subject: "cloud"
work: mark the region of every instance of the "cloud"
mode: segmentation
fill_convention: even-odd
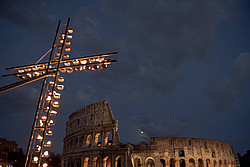
[[[0,104],[2,109],[0,113],[0,114],[2,117],[6,117],[7,115],[11,115],[17,113],[26,113],[30,111],[31,110],[33,111],[36,107],[37,104],[40,91],[36,87],[32,86],[24,86],[26,87],[19,88],[0,94]]]
[[[11,1],[1,1],[0,4],[0,17],[8,20],[12,23],[21,27],[23,27],[29,30],[38,34],[42,37],[45,37],[45,39],[50,39],[52,35],[54,28],[53,24],[52,24],[55,20],[53,17],[45,12],[45,7],[41,2],[40,0],[29,0],[21,1],[17,0],[13,0]]]
[[[92,54],[93,53],[99,53],[109,51],[119,51],[119,65],[111,68],[116,68],[111,72],[105,72],[97,76],[119,83],[135,84],[140,82],[140,87],[145,87],[145,89],[153,89],[159,92],[166,93],[174,90],[176,86],[186,81],[186,79],[179,68],[182,63],[188,59],[193,58],[204,61],[203,60],[207,59],[213,47],[216,26],[227,16],[225,10],[228,10],[231,4],[221,3],[225,1],[196,1],[192,0],[188,1],[144,1],[138,2],[106,0],[107,1],[98,1],[99,5],[93,11],[85,7],[76,15],[76,21],[79,32],[76,40],[77,48],[81,48],[81,52]]]
[[[232,69],[232,73],[221,81],[216,82],[212,83],[208,83],[207,85],[202,88],[202,93],[212,101],[213,109],[214,112],[224,112],[229,109],[236,100],[240,98],[243,93],[244,89],[247,85],[249,83],[250,77],[250,53],[248,52],[244,52],[246,53],[241,53],[233,62]]]
[[[195,125],[190,124],[191,120],[187,117],[182,116],[177,114],[173,114],[169,112],[168,113],[164,113],[158,112],[156,110],[155,115],[151,116],[147,114],[139,116],[133,116],[131,119],[134,125],[143,131],[149,136],[153,137],[166,136],[185,136],[183,135],[188,134],[189,130],[195,126]]]

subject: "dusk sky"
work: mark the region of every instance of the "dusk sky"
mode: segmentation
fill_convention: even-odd
[[[118,55],[112,58],[119,60],[107,69],[96,71],[75,72],[71,74],[62,74],[65,79],[65,88],[61,93],[60,106],[55,122],[52,151],[62,154],[63,142],[65,135],[66,122],[70,114],[86,105],[101,101],[107,101],[110,105],[115,118],[119,121],[119,131],[122,143],[129,143],[138,144],[145,141],[149,142],[149,137],[186,137],[212,139],[228,143],[233,146],[235,153],[245,154],[250,148],[250,0],[134,0],[81,0],[77,1],[23,0],[1,0],[0,5],[0,57],[0,87],[19,81],[19,78],[3,77],[1,76],[10,72],[4,68],[34,63],[51,48],[58,21],[67,22],[68,17],[72,18],[69,26],[74,29],[70,57],[75,58],[81,56],[117,51]],[[29,137],[42,83],[42,81],[38,81],[0,94],[0,137],[15,141],[25,152]],[[47,55],[42,62],[49,60]]]

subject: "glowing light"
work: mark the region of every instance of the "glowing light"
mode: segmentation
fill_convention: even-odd
[[[70,57],[69,54],[65,54],[62,56],[66,59],[68,59]]]
[[[33,156],[33,163],[38,163],[39,158],[35,156],[34,158]]]
[[[70,50],[71,52],[71,48],[67,47],[66,46],[65,51],[69,52]]]
[[[82,67],[76,67],[75,70],[79,72],[82,71]]]
[[[37,70],[40,69],[36,66],[32,67],[33,70]]]
[[[68,47],[69,45],[70,47],[71,43],[70,41],[66,41],[65,43]]]
[[[42,120],[39,120],[39,126],[42,127],[43,125],[43,124]]]
[[[48,136],[50,136],[54,133],[50,130],[47,130],[49,131],[45,134]]]
[[[69,28],[68,31],[69,33],[73,33],[74,32],[72,28]]]
[[[59,90],[63,90],[64,89],[64,85],[57,85],[57,89]]]
[[[89,61],[90,63],[94,63],[96,61],[95,58],[90,58]]]
[[[49,103],[51,100],[51,96],[48,96],[46,99],[47,102]]]
[[[25,71],[23,69],[19,69],[18,71],[19,73],[23,73]]]
[[[66,71],[66,68],[62,68],[59,70],[63,73],[67,72]]]
[[[49,81],[49,83],[52,87],[54,85],[54,81]]]
[[[32,74],[28,73],[26,74],[27,78],[32,78]]]
[[[71,63],[69,62],[65,62],[64,65],[66,66],[70,66]]]
[[[68,40],[69,39],[72,39],[74,37],[71,35],[67,35]]]
[[[59,103],[60,102],[56,101],[55,102],[54,101],[52,105],[54,106],[52,107],[59,107]]]
[[[54,98],[56,99],[60,99],[61,95],[60,93],[54,92]]]
[[[25,79],[25,76],[18,76],[20,77],[18,78]]]
[[[44,145],[46,147],[51,147],[51,141],[47,141]]]
[[[41,167],[48,167],[48,164],[47,163],[43,163],[43,166]]]
[[[81,64],[87,64],[87,60],[80,60]]]
[[[40,75],[40,73],[38,72],[34,72],[34,76],[36,77]]]
[[[77,60],[73,60],[73,64],[76,65],[80,64],[79,63],[79,61]]]
[[[50,120],[48,124],[48,126],[54,126],[55,124],[53,120]]]
[[[46,116],[42,116],[41,119],[41,121],[46,121],[47,117]]]
[[[101,62],[105,60],[106,59],[102,57],[98,57],[98,59],[96,59],[96,61]]]
[[[38,136],[36,138],[37,141],[42,141],[43,137],[42,136],[38,134]]]
[[[57,111],[53,110],[51,110],[50,113],[51,116],[56,116],[57,115]]]
[[[71,68],[68,68],[67,71],[69,73],[73,73],[75,71]]]
[[[30,72],[31,70],[31,68],[26,68],[25,70],[26,72]]]
[[[58,77],[58,81],[60,82],[64,82],[64,78],[62,77]]]
[[[36,152],[40,152],[41,148],[41,146],[37,145],[36,146]]]

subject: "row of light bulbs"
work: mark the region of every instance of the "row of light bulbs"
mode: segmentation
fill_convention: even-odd
[[[56,91],[53,91],[53,94],[51,91],[47,91],[46,100],[45,98],[46,103],[50,103],[53,99],[59,99],[61,98],[61,94]],[[51,118],[48,122],[48,131],[46,132],[45,133],[46,136],[52,136],[53,134],[52,130],[50,130],[51,126],[54,126],[55,124],[53,120]],[[47,120],[47,116],[43,115],[42,117],[41,115],[39,122],[39,126],[41,130],[44,128],[44,124],[43,122]],[[58,90],[62,90],[64,89],[64,85],[62,85],[54,83],[54,81],[49,81],[48,85],[49,84],[52,88],[54,84]],[[45,107],[44,110],[45,113],[50,112],[49,115],[51,116],[55,116],[57,115],[57,111],[51,109],[50,111],[49,108],[50,107]],[[49,139],[48,141],[44,143],[44,147],[51,147],[52,143]],[[39,133],[36,137],[36,141],[40,142],[44,139],[43,138]],[[57,107],[59,107],[59,102],[57,101],[52,101],[52,106],[56,108]],[[39,159],[38,156],[34,156],[32,160],[33,163],[38,163]],[[48,151],[44,151],[42,155],[42,157],[46,158],[49,156],[49,152]],[[36,145],[36,149],[35,150],[36,152],[40,152],[41,151],[41,147],[40,145]],[[64,82],[64,78],[62,77],[58,77],[58,82]],[[43,163],[43,166],[47,167],[48,165],[47,163]],[[53,98],[52,97],[53,95]]]
[[[61,98],[61,94],[55,91],[51,92],[52,91],[48,91],[46,96],[47,96],[45,100],[48,103],[52,103],[52,106],[56,108],[59,107],[59,102],[57,101],[52,101],[55,99],[59,99]],[[45,132],[46,136],[51,136],[53,133],[51,129],[50,131],[50,127],[55,125],[54,121],[51,118],[48,123],[48,129],[49,129],[46,133]],[[56,116],[58,111],[52,110],[48,107],[47,107],[43,109],[45,113],[50,112],[49,115],[52,116]],[[53,87],[54,85],[58,90],[62,90],[64,89],[64,85],[62,85],[54,83],[54,81],[49,81],[49,83],[48,84]],[[68,41],[64,41],[66,40],[64,39],[66,35],[65,34],[61,34],[61,38],[62,37],[59,41],[61,43],[65,42],[66,46],[70,46],[72,42]],[[39,124],[40,127],[43,127],[44,123],[42,122],[47,121],[47,116],[44,115],[40,117]],[[72,37],[73,29],[68,29],[67,39],[72,39]],[[37,156],[34,156],[32,160],[33,163],[38,163],[39,159]],[[49,139],[44,145],[44,147],[51,147],[51,142]],[[41,142],[43,139],[43,138],[39,133],[36,138],[36,140]],[[49,155],[48,151],[44,151],[42,157],[48,157]],[[60,82],[64,82],[64,78],[62,77],[58,77],[58,81]],[[36,150],[38,152],[40,152],[41,148],[40,144],[39,146],[38,144]],[[64,50],[68,52],[71,50],[69,47],[65,47],[65,49]],[[48,165],[47,163],[43,163],[42,167],[47,167]],[[25,75],[31,78],[32,76],[32,74],[29,73]],[[55,53],[58,57],[60,56],[60,52]],[[34,70],[38,70],[38,66],[37,68],[35,67],[36,68],[31,68]],[[62,49],[62,46],[58,46],[58,49]],[[17,71],[20,73],[25,71],[25,69],[21,71]],[[42,73],[37,73],[37,75],[41,74]],[[48,67],[51,68],[53,68],[53,66]],[[36,76],[35,72],[33,75],[35,76]],[[31,70],[29,67],[30,71],[32,71]],[[44,66],[41,67],[44,68]]]

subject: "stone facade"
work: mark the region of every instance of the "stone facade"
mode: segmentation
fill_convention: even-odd
[[[100,102],[85,107],[78,110],[69,116],[69,120],[66,125],[66,136],[64,140],[64,146],[62,158],[62,166],[65,167],[186,167],[234,167],[236,163],[232,147],[230,144],[212,140],[192,138],[157,137],[152,137],[150,141],[150,145],[143,143],[139,145],[125,144],[121,144],[118,129],[118,121],[114,119],[110,106],[105,102]]]

